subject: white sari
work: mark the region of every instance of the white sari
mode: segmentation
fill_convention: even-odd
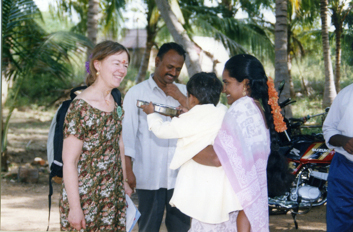
[[[256,105],[253,99],[249,97],[242,97],[233,103],[225,115],[222,126],[214,142],[214,149],[221,162],[227,176],[251,225],[251,231],[256,232],[269,232],[268,196],[267,191],[267,179],[266,170],[268,157],[270,153],[270,140],[269,131],[266,127],[262,114]]]

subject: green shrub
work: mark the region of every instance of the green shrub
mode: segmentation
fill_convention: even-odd
[[[71,84],[70,82],[57,79],[53,78],[48,74],[39,74],[35,76],[29,76],[21,80],[17,80],[9,91],[8,98],[7,96],[6,106],[12,106],[15,93],[20,85],[20,88],[17,99],[16,106],[21,107],[29,106],[35,104],[41,106],[45,106],[52,102],[62,94],[64,90],[70,88]]]

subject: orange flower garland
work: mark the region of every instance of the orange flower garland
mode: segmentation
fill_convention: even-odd
[[[273,80],[271,77],[268,77],[268,82],[267,80],[269,99],[268,104],[270,105],[272,110],[271,112],[273,116],[274,121],[275,129],[277,132],[282,132],[286,130],[287,130],[287,128],[282,115],[281,113],[281,109],[278,104],[278,94],[275,88]]]

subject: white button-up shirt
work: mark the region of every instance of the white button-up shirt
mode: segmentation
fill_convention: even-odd
[[[136,177],[136,189],[155,190],[162,188],[173,189],[175,185],[176,178],[178,171],[169,169],[169,166],[174,155],[177,141],[176,139],[159,139],[148,129],[147,116],[141,109],[136,106],[137,100],[141,100],[150,102],[163,104],[176,107],[181,104],[170,96],[166,96],[163,90],[159,88],[153,78],[153,73],[149,79],[131,88],[127,93],[124,99],[123,106],[125,113],[122,125],[122,133],[126,155],[131,157],[133,161],[133,171]],[[186,86],[181,84],[175,83],[181,92],[186,96]],[[170,121],[171,117],[162,116],[164,121]]]
[[[334,149],[343,155],[349,160],[353,162],[353,156],[344,150],[343,147],[337,147],[333,146],[328,142],[331,137],[337,134],[346,136],[353,137],[353,84],[352,84],[341,90],[334,100],[331,106],[328,114],[324,122],[323,127],[323,132],[327,147]]]

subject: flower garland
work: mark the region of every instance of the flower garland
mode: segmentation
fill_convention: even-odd
[[[267,80],[269,99],[268,104],[270,105],[272,110],[271,112],[273,116],[274,121],[275,129],[277,132],[282,132],[288,129],[284,121],[283,117],[281,113],[281,109],[278,104],[278,94],[275,88],[273,80],[271,77],[268,77],[268,82]]]

